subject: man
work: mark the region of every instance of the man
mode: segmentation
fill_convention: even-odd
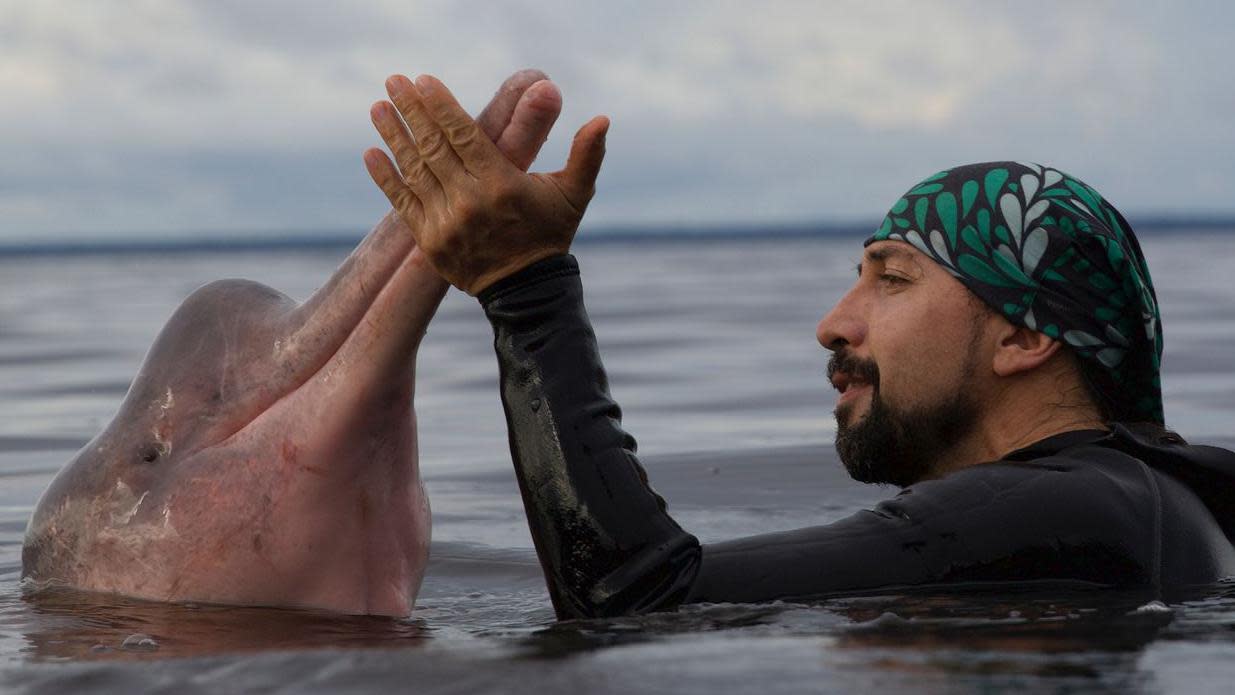
[[[1164,428],[1158,369],[1162,346],[1156,299],[1141,252],[1128,224],[1096,191],[1052,168],[1005,162],[960,167],[933,175],[900,198],[866,247],[856,284],[819,324],[818,341],[834,353],[828,372],[837,391],[838,451],[854,478],[906,486],[896,498],[833,524],[702,546],[667,514],[665,504],[649,487],[608,390],[583,301],[577,265],[567,253],[603,160],[607,118],[594,118],[577,133],[565,170],[546,175],[526,175],[504,162],[438,80],[391,78],[389,93],[411,132],[394,116],[379,125],[399,167],[375,149],[365,154],[370,173],[413,230],[424,253],[449,282],[479,297],[495,332],[512,454],[536,547],[559,618],[605,616],[669,608],[685,602],[736,602],[811,598],[873,589],[984,582],[1045,582],[1085,586],[1164,587],[1212,582],[1235,573],[1235,505],[1226,491],[1235,473],[1235,453],[1187,444]]]

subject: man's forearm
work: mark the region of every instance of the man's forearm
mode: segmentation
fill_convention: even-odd
[[[512,455],[534,542],[559,619],[636,613],[669,607],[681,601],[697,572],[700,551],[697,539],[682,530],[666,512],[664,501],[650,489],[635,453],[635,440],[621,429],[620,409],[610,397],[595,338],[584,308],[577,264],[571,256],[558,256],[538,263],[488,289],[479,296],[494,330]]]

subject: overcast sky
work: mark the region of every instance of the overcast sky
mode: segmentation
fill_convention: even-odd
[[[921,177],[952,164],[993,159],[1024,159],[1050,163],[1088,181],[1128,214],[1235,215],[1235,5],[1222,2],[744,2],[373,0],[358,3],[153,0],[0,0],[0,241],[179,237],[188,234],[367,229],[386,209],[361,164],[361,151],[378,142],[366,114],[388,74],[431,72],[444,80],[476,112],[501,80],[517,67],[538,66],[553,76],[565,95],[566,111],[537,168],[557,169],[574,129],[594,113],[606,113],[613,121],[604,172],[586,224],[594,226],[878,220],[902,191]]]

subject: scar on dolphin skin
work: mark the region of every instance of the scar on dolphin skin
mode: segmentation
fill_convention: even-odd
[[[246,280],[216,280],[193,293],[173,313],[151,347],[114,419],[59,472],[35,507],[23,545],[23,584],[32,593],[57,585],[157,600],[298,607],[401,616],[411,612],[427,562],[430,524],[428,503],[419,474],[413,395],[418,345],[448,286],[416,254],[413,232],[394,213],[388,214],[314,294],[301,304],[266,286]],[[539,72],[523,71],[509,79],[479,119],[483,130],[512,161],[525,168],[533,161],[560,110],[560,94]],[[546,120],[545,99],[556,104]]]

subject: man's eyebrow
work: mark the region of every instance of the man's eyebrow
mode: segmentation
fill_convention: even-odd
[[[913,260],[913,255],[909,250],[901,248],[895,245],[890,245],[878,249],[865,251],[865,261],[879,262],[883,262],[891,258],[899,258]],[[859,276],[861,275],[863,263],[861,261],[855,266]]]
[[[891,257],[912,258],[913,254],[907,249],[894,245],[890,245],[874,250],[867,250],[866,255],[867,259],[875,261],[884,261]]]

